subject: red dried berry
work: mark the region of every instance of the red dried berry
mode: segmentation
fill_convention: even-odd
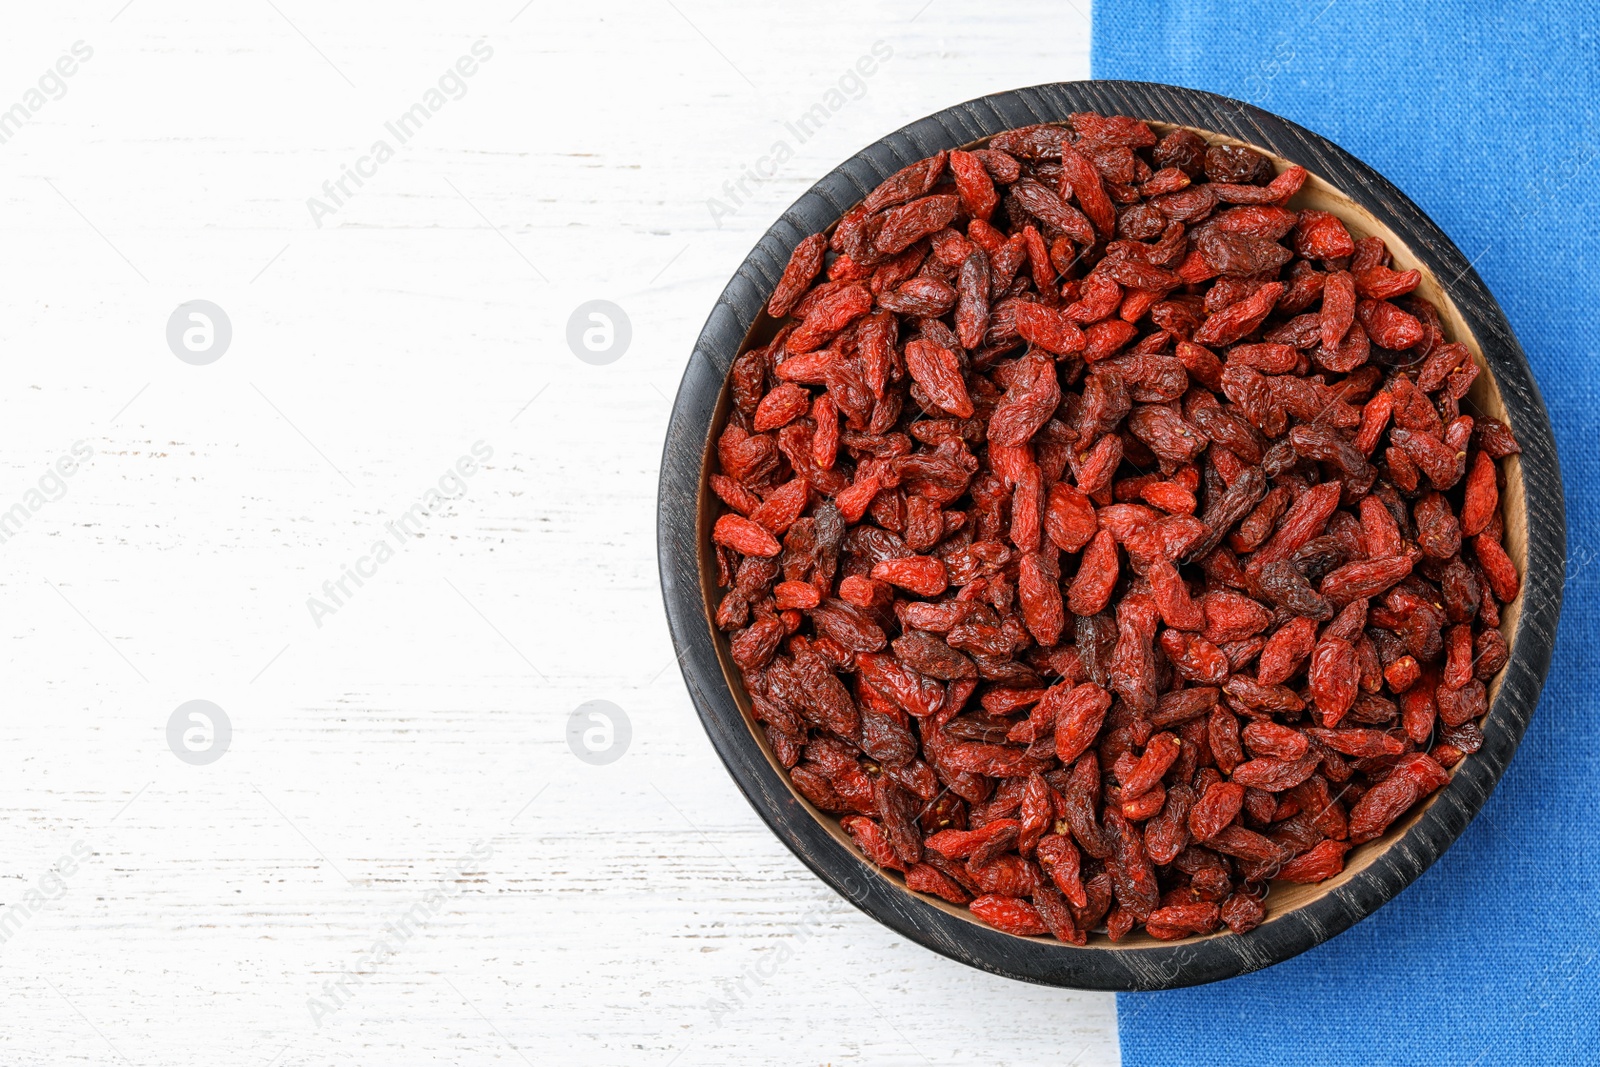
[[[959,361],[951,350],[934,342],[920,338],[907,342],[905,353],[906,367],[911,376],[925,391],[931,402],[948,413],[964,418],[972,416],[974,409],[963,378]]]
[[[999,930],[1020,936],[1039,936],[1050,932],[1033,905],[1019,898],[994,894],[986,894],[973,900],[969,906],[971,911],[985,922]]]
[[[767,305],[768,314],[781,319],[790,312],[808,287],[820,272],[827,243],[827,235],[819,233],[803,239],[795,248]]]

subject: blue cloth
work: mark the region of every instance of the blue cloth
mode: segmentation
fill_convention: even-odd
[[[1398,898],[1341,936],[1293,960],[1249,976],[1190,990],[1118,997],[1123,1063],[1129,1067],[1159,1064],[1592,1064],[1600,1061],[1600,683],[1595,605],[1600,576],[1600,128],[1597,116],[1600,10],[1579,0],[1526,4],[1432,0],[1167,0],[1145,3],[1096,0],[1091,61],[1095,77],[1165,82],[1242,98],[1317,131],[1368,163],[1404,190],[1452,237],[1493,290],[1527,352],[1553,421],[1567,493],[1569,566],[1556,654],[1542,701],[1513,763],[1480,815],[1445,856]]]

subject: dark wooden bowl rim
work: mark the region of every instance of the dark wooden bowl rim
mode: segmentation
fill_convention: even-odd
[[[782,841],[816,874],[867,914],[923,946],[974,967],[1026,981],[1085,989],[1143,991],[1200,984],[1254,971],[1296,955],[1347,929],[1399,893],[1442,854],[1475,816],[1505,770],[1533,713],[1550,662],[1561,602],[1565,562],[1564,500],[1552,429],[1526,357],[1497,303],[1461,252],[1419,208],[1375,171],[1327,140],[1276,115],[1222,96],[1150,82],[1086,81],[1044,85],[978,98],[917,121],[862,150],[816,184],[770,228],[731,278],[697,340],[674,405],[663,454],[658,506],[659,565],[667,616],[687,687],[714,747],[746,798]],[[1101,936],[1085,948],[1004,934],[885,878],[794,794],[757,739],[729,684],[709,620],[701,554],[710,526],[702,503],[712,427],[719,424],[727,371],[749,336],[795,244],[828,227],[888,175],[915,160],[1027,124],[1062,121],[1078,110],[1117,114],[1211,131],[1252,144],[1300,166],[1334,187],[1405,242],[1453,301],[1473,338],[1524,453],[1507,474],[1520,479],[1527,523],[1521,602],[1508,665],[1496,685],[1480,751],[1462,762],[1450,782],[1375,858],[1327,891],[1241,936],[1226,933],[1174,943],[1112,944]]]

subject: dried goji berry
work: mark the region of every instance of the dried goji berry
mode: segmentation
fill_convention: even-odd
[[[973,900],[969,906],[971,911],[986,923],[1004,932],[1022,936],[1039,936],[1050,932],[1033,905],[1019,898],[994,894],[986,894]]]
[[[795,248],[774,291],[767,304],[767,312],[778,319],[788,314],[821,270],[827,239],[825,234],[818,233],[803,239]]]

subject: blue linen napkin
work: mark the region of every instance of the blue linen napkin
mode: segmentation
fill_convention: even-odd
[[[1263,972],[1191,990],[1119,996],[1119,1027],[1125,1067],[1165,1064],[1589,1064],[1600,1062],[1600,680],[1595,603],[1600,575],[1600,166],[1600,7],[1570,0],[1525,5],[1437,0],[1159,0],[1140,3],[1098,0],[1093,13],[1092,67],[1095,77],[1166,82],[1244,99],[1325,135],[1384,174],[1429,213],[1466,254],[1496,296],[1527,352],[1554,424],[1567,496],[1569,565],[1557,649],[1542,700],[1516,757],[1478,818],[1440,861],[1376,915],[1322,946]]]

